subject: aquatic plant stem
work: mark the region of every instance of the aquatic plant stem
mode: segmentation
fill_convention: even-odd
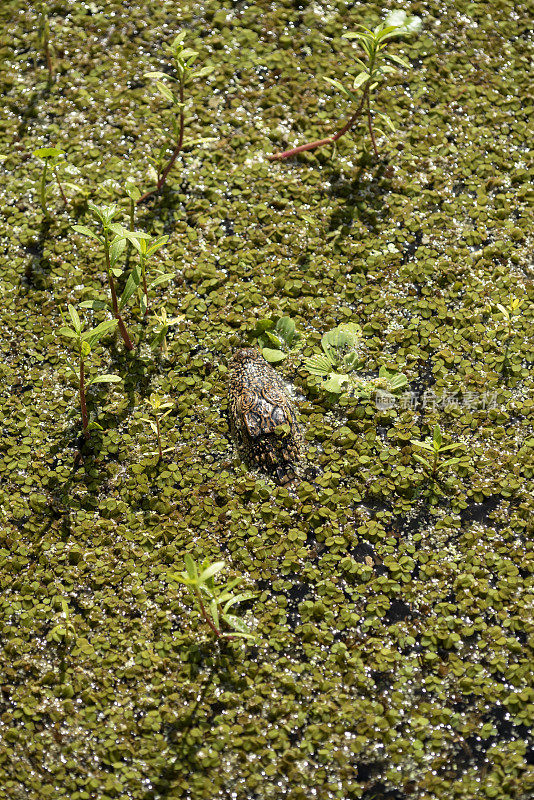
[[[117,297],[109,255],[109,243],[106,229],[104,231],[105,242],[104,243],[108,281],[112,302],[112,311],[114,316],[118,323],[118,327],[126,347],[130,351],[134,349],[134,346],[131,340],[119,310]]]
[[[88,424],[89,424],[85,393],[84,357],[80,352],[79,381],[79,392],[81,412],[83,431],[85,439],[89,438],[90,433],[88,430]]]
[[[368,126],[371,139],[376,159],[378,157],[378,152],[372,123],[372,119],[370,105],[370,99],[368,94],[367,96],[367,104],[366,102],[367,110],[367,114]]]
[[[333,144],[352,128],[362,111],[368,98],[369,92],[367,87],[363,94],[360,102],[356,110],[340,131],[333,135],[324,139],[315,141],[295,148],[268,156],[270,161],[280,160],[291,157],[305,151],[308,151],[327,144]]]
[[[47,207],[46,202],[46,182],[48,166],[48,161],[45,157],[43,170],[41,178],[40,191],[40,201],[43,212],[46,218],[50,217]]]
[[[160,192],[164,185],[167,177],[174,164],[175,161],[182,149],[184,132],[184,110],[183,106],[184,100],[184,89],[183,82],[180,82],[179,93],[180,108],[179,119],[179,132],[178,141],[169,161],[158,179],[157,185],[154,189],[150,190],[135,201],[139,204],[145,201],[153,195]]]
[[[159,459],[157,460],[161,461],[163,457],[161,442],[160,423],[159,418],[160,417],[156,416],[156,423],[157,435],[158,447]]]
[[[200,591],[197,589],[195,589],[195,593],[199,603],[200,608],[203,618],[217,638],[221,638],[222,634],[220,630],[215,626],[212,620],[206,610],[204,605]]]

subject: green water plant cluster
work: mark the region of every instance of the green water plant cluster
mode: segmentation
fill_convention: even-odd
[[[378,390],[396,394],[407,385],[406,375],[389,371],[382,365],[377,378],[367,378],[359,374],[364,365],[361,347],[362,328],[356,323],[343,323],[323,335],[321,339],[322,352],[304,359],[304,367],[310,374],[323,378],[321,389],[334,395],[339,395],[344,392],[349,392],[363,398],[368,398]]]
[[[258,321],[252,335],[257,340],[264,358],[270,363],[274,364],[284,360],[287,356],[296,346],[301,336],[296,330],[295,321],[288,316],[283,316],[278,318],[265,318]]]

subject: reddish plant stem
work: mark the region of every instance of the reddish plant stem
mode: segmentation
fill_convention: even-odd
[[[368,97],[368,89],[366,89],[363,94],[359,105],[354,113],[343,127],[335,134],[324,139],[319,140],[285,151],[268,156],[270,161],[279,160],[291,157],[305,151],[308,151],[327,144],[333,144],[346,133],[350,130],[360,115]]]
[[[206,622],[214,634],[219,638],[222,636],[221,632],[213,623],[205,608],[199,589],[195,590],[195,591],[200,607],[203,617]]]
[[[368,126],[373,147],[376,159],[378,157],[378,151],[377,147],[373,128],[372,121],[369,96],[367,96],[367,114]]]
[[[61,195],[65,205],[69,205],[66,197],[62,186],[58,177],[56,168],[54,168],[54,175],[56,179]]]
[[[182,149],[184,132],[184,111],[183,107],[184,97],[184,87],[182,83],[180,83],[179,92],[180,103],[182,104],[179,117],[179,134],[178,141],[169,161],[160,176],[155,189],[150,190],[140,197],[136,202],[140,204],[153,195],[160,192],[164,185],[167,177],[175,161]]]
[[[88,430],[88,423],[89,425],[85,394],[85,386],[84,363],[83,357],[80,352],[79,382],[79,392],[82,422],[84,437],[88,440],[90,433]]]
[[[117,296],[110,263],[107,237],[106,233],[105,245],[106,265],[107,269],[108,283],[111,295],[113,316],[118,320],[118,327],[127,349],[131,351],[134,347],[127,330],[119,310]]]

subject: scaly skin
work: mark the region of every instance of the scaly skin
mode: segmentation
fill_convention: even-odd
[[[240,455],[248,466],[256,466],[271,474],[282,485],[290,482],[296,478],[295,467],[302,455],[302,436],[293,403],[279,374],[268,364],[256,349],[246,348],[237,351],[230,362],[230,370],[228,380],[229,402],[228,412],[230,431],[235,441]],[[289,426],[289,435],[281,436],[274,433],[277,427],[284,424]]]

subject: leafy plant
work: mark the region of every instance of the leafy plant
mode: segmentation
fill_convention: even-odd
[[[171,451],[172,447],[162,450],[161,431],[161,422],[171,411],[174,405],[173,402],[165,401],[156,393],[151,393],[148,401],[155,419],[151,419],[143,417],[141,421],[148,423],[151,428],[157,436],[158,449],[157,454],[160,461],[163,457],[163,453]]]
[[[146,318],[148,312],[149,292],[159,285],[169,281],[174,277],[174,273],[166,273],[161,270],[156,270],[156,278],[147,286],[146,270],[148,259],[159,249],[165,245],[169,237],[166,235],[154,238],[146,234],[135,233],[131,238],[129,232],[125,232],[125,236],[130,240],[139,253],[139,264],[134,267],[129,277],[119,304],[119,309],[123,308],[134,293],[141,289],[140,306],[142,317]]]
[[[281,160],[327,144],[334,144],[353,127],[362,115],[366,115],[369,132],[375,156],[378,156],[373,121],[372,99],[374,91],[389,74],[397,72],[399,67],[410,70],[410,64],[398,56],[385,51],[391,39],[415,33],[421,28],[421,21],[419,17],[406,15],[405,11],[399,10],[390,13],[384,22],[373,29],[358,25],[359,31],[344,33],[343,38],[357,41],[362,51],[362,58],[353,57],[357,68],[355,73],[348,73],[342,81],[329,78],[324,79],[339,91],[352,103],[357,104],[356,109],[342,128],[336,133],[326,138],[271,155],[269,160]],[[375,113],[388,127],[394,131],[394,125],[388,116],[380,111]],[[359,100],[355,93],[360,92]]]
[[[270,363],[277,363],[285,359],[288,353],[295,345],[300,336],[296,331],[295,327],[295,323],[289,316],[283,316],[276,320],[272,319],[263,319],[258,321],[253,335],[258,338],[258,342],[261,348],[263,357]]]
[[[233,593],[233,589],[241,582],[242,578],[238,577],[224,584],[215,585],[214,576],[221,572],[225,566],[225,561],[211,563],[206,558],[199,567],[188,553],[184,557],[185,571],[173,577],[188,587],[198,606],[203,619],[217,638],[225,638],[230,639],[239,638],[252,639],[256,636],[251,633],[243,620],[230,611],[237,603],[253,598],[254,594],[250,592]],[[223,625],[228,628],[229,632],[223,631]]]
[[[127,239],[138,241],[141,237],[150,238],[147,234],[136,232],[129,232],[122,226],[113,222],[118,213],[116,205],[103,206],[99,207],[89,201],[88,208],[101,226],[101,234],[84,225],[76,225],[72,226],[74,230],[83,235],[97,240],[104,248],[106,270],[111,299],[111,311],[116,320],[126,348],[131,351],[134,347],[120,312],[125,304],[122,300],[120,306],[115,285],[115,278],[121,276],[122,272],[116,265],[125,248]],[[83,308],[101,309],[107,305],[101,301],[85,301],[80,304]]]
[[[498,303],[497,307],[504,317],[504,325],[501,329],[501,332],[504,333],[504,342],[502,368],[503,373],[508,373],[510,366],[509,350],[511,342],[514,336],[514,324],[521,312],[524,302],[523,298],[512,298],[507,307],[502,304]]]
[[[33,151],[32,155],[43,161],[43,170],[41,175],[40,188],[40,201],[41,207],[46,218],[51,217],[47,204],[47,198],[51,187],[47,186],[48,172],[49,168],[51,169],[58,186],[63,202],[67,205],[68,201],[57,173],[57,168],[59,160],[65,153],[63,149],[56,147],[44,147]]]
[[[50,30],[48,12],[45,2],[38,2],[37,7],[39,12],[38,35],[38,42],[44,56],[46,62],[48,73],[48,84],[50,85],[53,80],[53,66],[50,42]]]
[[[205,77],[213,71],[213,67],[205,66],[194,70],[193,65],[197,58],[198,52],[186,47],[184,43],[186,32],[182,31],[167,48],[173,58],[176,75],[171,75],[159,71],[146,73],[144,76],[154,81],[157,89],[164,99],[171,103],[172,112],[171,119],[172,141],[166,142],[160,150],[156,158],[151,161],[156,169],[157,183],[155,188],[147,192],[136,200],[137,204],[142,202],[155,193],[160,192],[166,181],[167,177],[184,145],[185,111],[185,89],[189,82]],[[165,165],[165,157],[170,148],[173,152]],[[170,88],[168,83],[162,81],[170,81],[176,88],[175,92]],[[197,140],[199,142],[208,140]]]
[[[115,319],[102,322],[95,328],[84,331],[79,315],[75,308],[69,303],[68,312],[72,326],[64,325],[59,330],[60,334],[70,340],[78,357],[77,367],[68,368],[78,386],[83,432],[86,440],[89,436],[92,429],[103,429],[95,421],[89,422],[86,400],[86,391],[91,385],[99,383],[115,383],[120,382],[121,378],[111,374],[96,375],[87,381],[86,374],[86,360],[91,354],[93,346],[102,338],[115,329],[117,323]]]
[[[167,312],[164,306],[160,309],[160,313],[154,312],[154,317],[156,321],[155,334],[150,346],[154,349],[159,346],[161,346],[162,352],[166,358],[168,355],[167,338],[168,331],[170,326],[176,324],[184,319],[184,315],[180,315],[171,318],[167,317]]]
[[[304,366],[311,374],[323,377],[327,379],[323,386],[324,390],[337,394],[341,393],[350,383],[349,374],[360,365],[360,359],[356,348],[361,340],[361,327],[354,323],[341,324],[331,331],[324,334],[321,340],[322,352],[304,360]]]
[[[326,379],[322,386],[325,390],[334,394],[340,394],[346,390],[352,390],[360,397],[367,398],[379,390],[395,393],[408,384],[405,375],[395,372],[391,372],[384,366],[380,367],[378,378],[366,378],[353,374],[363,365],[357,349],[361,339],[361,327],[355,323],[341,324],[331,331],[324,334],[321,340],[322,352],[304,360],[304,366],[312,374]]]
[[[423,465],[432,479],[438,474],[437,473],[446,467],[460,462],[460,458],[455,457],[446,459],[440,462],[443,453],[464,448],[464,444],[455,444],[443,445],[443,437],[439,426],[437,423],[434,428],[432,437],[426,437],[424,441],[415,440],[411,443],[416,447],[430,454],[429,458],[417,453],[413,453],[413,458]]]

